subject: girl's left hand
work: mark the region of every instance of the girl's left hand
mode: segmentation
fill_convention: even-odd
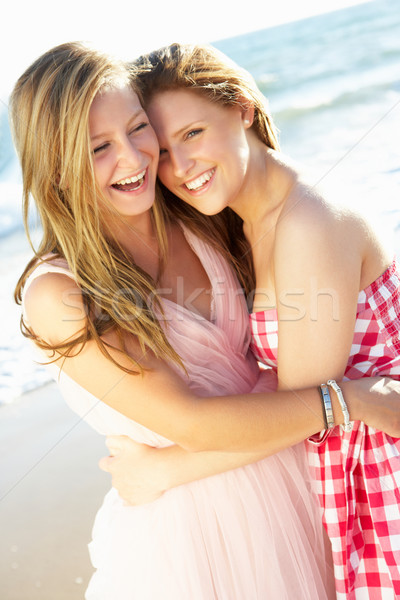
[[[163,479],[163,471],[161,458],[164,450],[138,443],[126,436],[108,436],[105,441],[111,456],[100,458],[99,467],[103,470],[110,473],[112,477],[112,484],[127,505],[135,506],[150,503],[160,497],[166,489]]]

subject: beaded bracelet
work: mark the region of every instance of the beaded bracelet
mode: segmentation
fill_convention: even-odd
[[[324,419],[326,427],[329,430],[335,427],[334,415],[333,413],[331,400],[329,390],[327,384],[320,384],[319,388],[324,409]]]
[[[340,425],[343,431],[347,432],[351,431],[353,426],[351,422],[350,423],[350,418],[347,406],[344,399],[341,389],[335,380],[328,380],[327,385],[331,387],[335,392],[339,401],[343,413],[344,419],[344,424]]]

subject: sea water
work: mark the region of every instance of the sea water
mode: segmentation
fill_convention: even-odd
[[[225,40],[215,41],[215,45],[252,74],[268,101],[279,135],[282,150],[308,171],[311,182],[320,187],[335,202],[347,205],[369,217],[400,257],[400,152],[399,148],[400,120],[400,8],[398,0],[376,0],[361,5]],[[19,309],[12,300],[12,290],[31,253],[23,231],[21,213],[21,179],[7,123],[7,111],[4,103],[0,109],[0,306],[3,317],[0,332],[0,403],[9,402],[25,391],[38,387],[49,379],[45,369],[33,363],[29,346],[19,333]]]

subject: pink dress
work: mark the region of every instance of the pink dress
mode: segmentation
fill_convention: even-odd
[[[319,436],[314,436],[307,445],[309,461],[320,503],[323,509],[323,520],[332,544],[337,593],[337,599],[393,600],[400,597],[400,439],[395,439],[360,422],[354,422],[353,431],[345,433],[338,426],[329,434],[325,432]],[[400,280],[396,264],[394,261],[384,274],[359,294],[353,342],[345,374],[350,379],[376,375],[388,375],[400,379]],[[259,360],[277,370],[278,327],[277,311],[273,310],[251,314],[252,351]]]
[[[136,507],[126,507],[114,488],[107,494],[95,520],[90,552],[95,571],[85,596],[89,600],[320,600],[335,598],[330,552],[324,552],[325,539],[317,501],[311,490],[303,443],[256,463],[171,489],[153,503]],[[183,359],[188,371],[188,384],[201,396],[251,392],[259,379],[259,368],[248,350],[250,335],[245,300],[230,269],[216,252],[185,230],[187,239],[202,262],[212,284],[214,315],[212,323],[165,299],[165,326],[170,341]],[[140,442],[159,447],[170,445],[170,441],[122,415],[86,391],[64,373],[53,367],[60,388],[69,406],[101,434],[125,434]],[[52,265],[38,265],[31,279],[49,271],[70,274],[64,261],[54,260]],[[266,389],[272,384],[267,382],[258,385]]]

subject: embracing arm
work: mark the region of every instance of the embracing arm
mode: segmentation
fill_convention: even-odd
[[[255,394],[207,398],[199,398],[193,394],[182,379],[164,362],[156,359],[148,352],[143,355],[136,340],[130,338],[127,342],[129,352],[142,363],[146,370],[143,375],[126,374],[103,355],[95,342],[89,341],[82,351],[64,360],[63,368],[68,375],[101,400],[128,417],[191,451],[213,450],[273,453],[301,441],[324,427],[320,399],[316,388],[277,393]],[[85,323],[83,305],[81,319],[77,319],[79,291],[67,276],[55,274],[49,274],[40,277],[32,283],[26,294],[25,305],[28,321],[36,334],[52,343],[60,342],[78,335]],[[355,413],[353,418],[363,418],[364,404],[357,399],[360,395],[349,382],[345,390],[346,397],[351,411]],[[118,349],[118,340],[109,335],[108,341],[116,346],[111,352],[117,360],[129,368],[132,366],[128,357],[124,357]],[[64,299],[71,293],[75,294],[75,304],[72,308]],[[335,406],[336,418],[340,422],[340,409]],[[365,391],[361,398],[367,397]]]
[[[102,458],[99,464],[101,468],[111,474],[113,486],[117,489],[120,495],[128,504],[137,505],[151,502],[159,497],[166,490],[255,462],[273,453],[272,451],[254,452],[221,452],[215,451],[191,452],[177,445],[159,449],[135,442],[126,436],[110,436],[107,440],[110,456]],[[364,378],[361,380],[343,383],[341,389],[345,390],[346,400],[349,405],[349,396],[359,395],[369,407],[371,415],[377,415],[376,407],[380,405],[381,425],[391,427],[392,435],[398,436],[400,429],[400,413],[398,409],[400,397],[400,382],[383,378]],[[339,409],[339,416],[335,423],[342,422],[342,416]],[[277,446],[274,452],[279,450]]]
[[[160,449],[136,442],[125,436],[109,436],[106,442],[110,455],[101,459],[99,463],[100,468],[111,474],[113,487],[117,489],[120,496],[130,505],[138,505],[151,502],[163,494],[166,490],[240,467],[264,458],[264,453],[220,452],[213,451],[205,452],[190,452],[179,446],[175,445]]]

